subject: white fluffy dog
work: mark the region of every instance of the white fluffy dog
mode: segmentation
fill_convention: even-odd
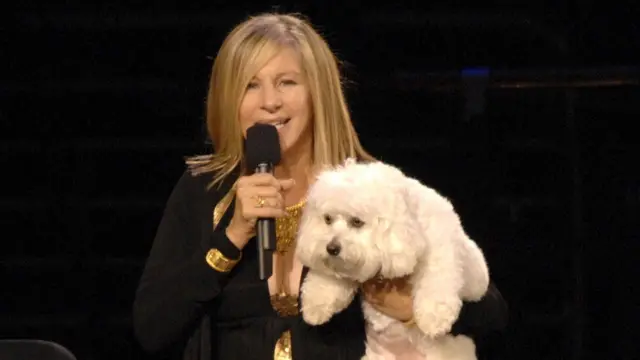
[[[377,332],[405,336],[430,360],[476,359],[475,346],[472,340],[464,336],[453,337],[449,333],[460,312],[462,300],[477,301],[486,293],[489,282],[489,271],[483,254],[477,245],[467,236],[451,203],[432,189],[405,175],[399,169],[381,162],[361,163],[349,159],[344,165],[322,172],[311,188],[298,234],[296,256],[310,270],[301,288],[301,308],[304,320],[311,325],[323,324],[351,303],[361,284],[376,277],[391,278],[408,276],[413,290],[414,316],[418,328],[411,328],[377,311],[365,301],[363,307],[368,328]],[[366,358],[375,359],[374,353],[368,345]]]

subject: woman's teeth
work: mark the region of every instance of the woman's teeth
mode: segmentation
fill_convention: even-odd
[[[285,125],[290,121],[290,119],[286,119],[282,121],[275,124],[275,127],[278,129],[282,128]]]

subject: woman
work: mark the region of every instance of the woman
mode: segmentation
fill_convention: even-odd
[[[294,238],[306,194],[315,174],[322,166],[342,163],[348,156],[367,161],[374,159],[361,147],[344,100],[336,59],[324,40],[303,20],[292,15],[264,14],[241,23],[226,38],[213,65],[207,102],[207,126],[217,152],[212,155],[188,159],[189,170],[182,175],[169,199],[138,288],[134,305],[134,324],[136,336],[148,352],[177,351],[182,359],[291,359],[291,353],[297,359],[360,359],[364,353],[365,329],[362,313],[357,300],[325,325],[316,327],[306,326],[298,312],[297,296],[305,270],[293,256]],[[281,145],[282,159],[273,176],[268,174],[246,175],[243,168],[243,139],[247,129],[256,123],[270,123],[277,127]],[[456,326],[471,335],[503,325],[504,305],[498,292],[493,288],[485,300],[473,305],[466,304]],[[364,293],[382,311],[402,321],[411,321],[411,299],[402,280],[394,280],[395,286],[364,286]],[[266,282],[259,280],[254,225],[258,217],[276,217],[278,250],[274,253],[273,274]]]

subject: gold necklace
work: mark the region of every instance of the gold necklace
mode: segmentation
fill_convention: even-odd
[[[296,237],[300,219],[302,214],[302,211],[306,202],[306,199],[303,200],[296,204],[285,208],[286,216],[278,218],[276,218],[276,234],[277,242],[276,251],[280,254],[285,254],[294,242]]]
[[[294,244],[303,208],[307,199],[303,199],[302,201],[285,209],[286,216],[276,219],[277,255],[283,259],[280,275],[281,281],[275,294],[270,297],[272,306],[279,315],[285,317],[298,315],[298,296],[289,293],[287,287],[288,281],[288,277],[284,268],[284,257]]]
[[[307,199],[303,199],[302,201],[285,209],[286,216],[276,219],[276,230],[277,244],[276,249],[277,255],[284,259],[284,255],[289,251],[296,238],[302,211]],[[298,303],[298,296],[287,293],[286,288],[287,288],[288,278],[286,271],[282,271],[280,276],[282,280],[278,290],[270,298],[273,309],[282,317],[296,316],[299,314]],[[276,342],[274,353],[274,360],[292,360],[291,345],[291,331],[287,329]]]

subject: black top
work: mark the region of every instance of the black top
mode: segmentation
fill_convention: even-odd
[[[267,282],[259,280],[257,254],[254,237],[244,249],[242,259],[230,273],[221,273],[209,267],[205,260],[205,253],[212,248],[218,248],[225,256],[236,259],[240,253],[226,236],[224,231],[233,213],[233,202],[213,233],[213,208],[231,187],[233,179],[226,180],[221,186],[206,190],[211,175],[193,176],[185,172],[179,180],[169,198],[138,287],[133,309],[134,328],[137,339],[146,351],[175,359],[203,360],[218,359],[273,359],[274,345],[284,330],[290,329],[292,334],[292,350],[294,359],[360,360],[364,353],[365,337],[363,317],[358,298],[346,309],[325,325],[314,327],[306,325],[300,317],[280,318],[271,307]],[[492,285],[482,302],[465,304],[454,328],[454,333],[463,333],[476,338],[486,332],[505,327],[507,315],[506,305],[497,289]],[[303,269],[303,279],[307,272]]]

